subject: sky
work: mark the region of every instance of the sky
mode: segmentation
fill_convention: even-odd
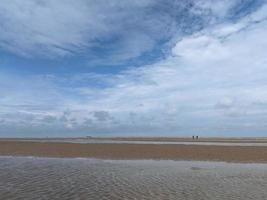
[[[0,4],[0,137],[75,137],[91,135],[96,136],[189,136],[193,135],[208,136],[267,136],[267,0],[81,0],[2,0]]]

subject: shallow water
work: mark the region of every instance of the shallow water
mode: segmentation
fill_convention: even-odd
[[[82,138],[78,138],[76,139],[48,139],[50,140],[42,139],[37,140],[39,139],[25,140],[28,141],[47,142],[60,142],[71,143],[90,144],[173,144],[192,145],[206,145],[225,146],[262,146],[266,147],[267,145],[267,141],[260,143],[252,142],[204,142],[198,142],[196,141],[192,142],[188,141],[182,142],[177,141],[173,142],[169,141],[134,141],[120,140],[122,141],[116,140],[90,139]],[[23,142],[23,139],[19,140]]]
[[[166,161],[154,161],[150,160],[142,161],[115,161],[91,159],[65,159],[49,158],[19,157],[0,157],[0,199],[16,200],[25,199],[29,200],[44,199],[91,199],[95,200],[110,199],[114,199],[118,200],[123,199],[151,199],[155,200],[159,199],[204,200],[233,200],[240,199],[245,200],[249,199],[258,200],[267,199],[267,164],[229,164],[217,162]]]

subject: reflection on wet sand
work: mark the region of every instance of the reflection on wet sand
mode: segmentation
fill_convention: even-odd
[[[0,199],[6,199],[10,200],[21,199],[33,200],[40,199],[114,199],[118,200],[123,199],[163,199],[214,200],[218,199],[223,200],[240,199],[245,200],[249,199],[258,200],[266,199],[267,195],[267,164],[229,164],[217,162],[166,161],[151,161],[153,160],[133,161],[126,160],[117,161],[77,158],[64,158],[59,159],[55,158],[13,157],[0,157]]]

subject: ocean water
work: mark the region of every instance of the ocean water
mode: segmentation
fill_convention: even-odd
[[[49,140],[45,139],[27,139],[26,141],[48,142],[58,142],[71,143],[90,144],[173,144],[192,145],[204,145],[229,146],[262,146],[266,147],[267,145],[267,140],[262,140],[265,141],[261,143],[251,142],[240,142],[236,141],[235,143],[231,142],[200,142],[194,141],[192,142],[188,141],[182,142],[176,141],[178,142],[164,141],[134,141],[120,140],[122,141],[116,140],[106,140],[100,139],[102,140],[96,139],[78,138],[70,139],[50,139]],[[25,141],[22,139],[20,139],[20,141]]]
[[[262,200],[267,199],[267,164],[230,164],[219,162],[172,161],[160,161],[146,160],[126,161],[128,160],[118,161],[93,159],[71,158],[69,159],[24,157],[0,157],[0,200],[51,200],[55,199],[62,200],[78,200],[82,199],[97,200],[107,199],[122,200],[144,200],[148,199],[155,200],[218,200]]]

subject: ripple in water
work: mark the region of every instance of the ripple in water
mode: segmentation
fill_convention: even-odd
[[[115,161],[88,159],[64,159],[42,158],[32,158],[0,157],[0,199],[16,200],[21,199],[33,200],[70,199],[85,200],[89,199],[96,200],[108,199],[121,200],[132,200],[136,199],[141,200],[151,199],[156,200],[171,199],[192,200],[213,200],[217,199],[222,200],[250,199],[257,200],[267,199],[267,165],[263,164],[259,165],[255,164],[227,164],[223,163],[174,161]]]

